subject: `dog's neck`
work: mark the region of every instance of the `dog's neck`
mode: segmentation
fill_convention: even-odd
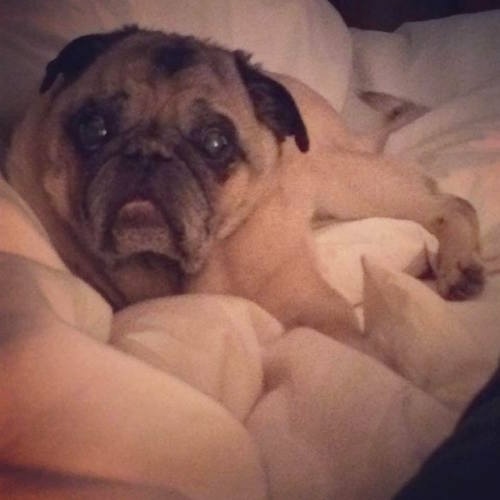
[[[171,261],[160,255],[150,254],[138,254],[104,271],[113,287],[121,295],[121,304],[112,304],[115,309],[119,309],[127,305],[144,300],[172,295],[182,293],[183,289],[183,274],[177,263]]]

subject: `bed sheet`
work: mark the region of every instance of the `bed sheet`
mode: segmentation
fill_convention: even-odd
[[[469,199],[478,209],[489,277],[485,293],[474,301],[448,304],[435,294],[431,284],[415,279],[432,261],[436,248],[433,238],[413,222],[375,219],[324,227],[315,234],[324,274],[356,307],[368,333],[383,341],[400,369],[400,373],[309,328],[285,331],[277,321],[253,303],[234,297],[199,295],[165,298],[138,304],[114,315],[101,296],[66,270],[32,212],[3,181],[0,185],[0,317],[0,368],[2,372],[0,420],[0,487],[14,495],[30,493],[27,469],[101,481],[92,492],[94,499],[118,482],[134,498],[156,498],[228,498],[389,499],[418,468],[421,463],[451,431],[463,407],[494,370],[500,350],[500,279],[497,274],[500,251],[500,206],[499,88],[493,58],[486,78],[475,77],[446,93],[440,83],[439,99],[426,102],[432,111],[390,136],[386,152],[419,163],[446,188]],[[429,34],[446,38],[456,29],[452,22],[411,25],[394,34],[348,32],[333,13],[333,34],[323,33],[321,43],[342,39],[346,51],[331,64],[342,84],[331,101],[344,112],[361,118],[351,106],[363,106],[346,97],[360,86],[385,92],[400,88],[399,96],[420,100],[411,91],[421,88],[412,79],[411,86],[400,83],[418,54],[425,62],[441,43]],[[303,27],[302,38],[322,14],[325,2],[295,2],[292,19]],[[65,489],[56,481],[36,490],[39,497],[57,498],[82,489],[71,483]],[[140,12],[143,22],[161,23],[162,18],[153,1]],[[440,82],[432,64],[413,74]],[[107,27],[117,20],[103,7],[97,19]],[[219,2],[236,16],[237,2]],[[458,19],[461,26],[477,22],[473,15]],[[209,15],[208,25],[230,26],[231,15],[220,25]],[[443,79],[450,76],[441,66],[450,58],[446,54],[439,65]],[[484,50],[477,40],[463,50]],[[265,2],[266,9],[278,8],[276,2]],[[288,42],[297,42],[287,28]],[[364,110],[374,124],[378,117]],[[121,12],[123,21],[133,11]],[[200,9],[196,1],[187,8]],[[123,488],[115,498],[125,498]]]

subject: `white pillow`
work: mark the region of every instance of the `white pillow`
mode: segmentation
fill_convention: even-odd
[[[0,59],[2,66],[2,76],[0,80],[0,140],[5,142],[13,123],[19,118],[42,78],[45,66],[69,40],[84,34],[115,29],[125,24],[136,23],[145,27],[192,34],[208,38],[232,48],[242,48],[255,54],[254,61],[263,63],[268,69],[289,74],[303,80],[325,96],[336,108],[341,108],[346,94],[351,62],[351,42],[350,35],[340,16],[326,0],[254,0],[133,0],[88,1],[68,0],[46,0],[42,3],[31,0],[3,0],[0,16]]]
[[[498,50],[500,43],[500,10],[497,10],[414,23],[405,24],[393,33],[357,30],[352,30],[353,38],[355,84],[361,88],[381,91],[402,97],[430,106],[435,106],[485,84],[490,80],[500,76],[500,61]]]

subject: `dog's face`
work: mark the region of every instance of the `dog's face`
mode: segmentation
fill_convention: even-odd
[[[279,161],[281,143],[289,136],[294,138],[299,149],[306,152],[308,145],[307,133],[295,103],[286,89],[251,64],[243,53],[229,51],[193,38],[127,28],[118,32],[82,37],[70,43],[48,67],[41,89],[43,96],[27,159],[29,175],[38,176],[40,186],[55,213],[94,258],[110,266],[139,254],[153,253],[175,262],[184,273],[195,273],[204,262],[214,239],[222,237],[241,222],[271,182]]]

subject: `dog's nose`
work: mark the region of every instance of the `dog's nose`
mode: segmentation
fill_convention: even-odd
[[[172,155],[166,155],[158,152],[145,154],[139,151],[135,151],[137,152],[132,152],[125,155],[127,162],[131,167],[144,169],[146,170],[150,170],[163,163],[168,163],[173,159]]]
[[[156,169],[160,165],[171,162],[174,156],[171,150],[163,145],[147,144],[141,143],[130,144],[124,151],[124,157],[128,166],[135,169],[140,169],[146,172]]]

